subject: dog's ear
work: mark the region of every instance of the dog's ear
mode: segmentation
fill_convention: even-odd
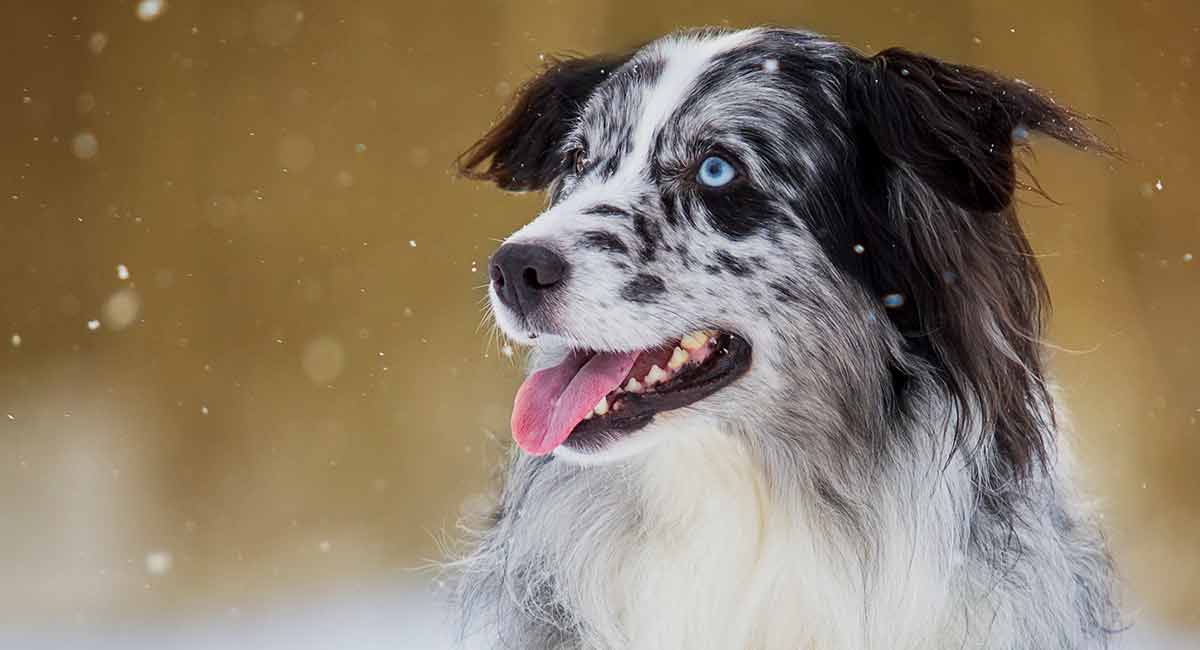
[[[995,212],[1006,208],[1012,202],[1019,162],[1014,159],[1014,136],[1019,142],[1027,132],[1039,132],[1076,147],[1112,153],[1083,126],[1075,114],[1021,82],[1006,79],[972,67],[951,64],[894,47],[867,59],[854,69],[848,84],[848,104],[858,127],[865,131],[885,159],[902,166],[929,184],[938,193],[971,211]]]
[[[468,178],[491,181],[508,191],[527,191],[544,189],[561,171],[563,167],[561,144],[595,88],[610,74],[626,62],[632,55],[555,59],[537,76],[523,85],[502,118],[478,141],[457,159],[459,173]]]
[[[850,242],[839,243],[838,254],[850,259],[847,267],[884,299],[888,314],[912,351],[933,368],[957,403],[957,442],[966,442],[965,426],[973,422],[994,433],[996,453],[1018,477],[1034,460],[1045,460],[1049,442],[1042,437],[1053,417],[1053,406],[1042,368],[1041,337],[1048,300],[1044,279],[1012,206],[1020,163],[1015,153],[1026,146],[1026,134],[1038,132],[1078,148],[1112,152],[1090,133],[1080,117],[1029,87],[974,68],[954,65],[895,48],[853,62],[846,82],[846,99],[864,183],[871,191],[847,197],[858,225],[851,241],[863,244],[865,252],[849,256]]]

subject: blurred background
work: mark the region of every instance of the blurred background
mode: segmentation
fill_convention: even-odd
[[[428,570],[464,502],[485,489],[508,444],[507,420],[520,363],[480,330],[488,254],[500,239],[537,212],[539,196],[514,197],[454,178],[449,169],[546,53],[614,51],[684,26],[772,23],[814,29],[870,52],[897,44],[1019,77],[1106,121],[1100,131],[1128,154],[1120,164],[1045,146],[1032,167],[1059,205],[1026,196],[1022,213],[1056,298],[1054,363],[1079,431],[1074,441],[1086,483],[1100,503],[1126,589],[1132,648],[1195,647],[1200,634],[1200,342],[1200,207],[1195,187],[1200,166],[1200,5],[1192,0],[813,1],[771,0],[438,2],[258,0],[112,0],[8,3],[0,31],[0,478],[0,648],[443,648],[449,642],[436,574]]]

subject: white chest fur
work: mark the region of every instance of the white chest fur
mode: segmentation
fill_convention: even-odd
[[[944,610],[945,586],[932,583],[921,559],[907,543],[903,575],[894,576],[903,593],[879,593],[887,602],[885,621],[878,619],[878,588],[864,588],[864,574],[853,549],[842,547],[800,507],[789,514],[772,501],[762,472],[744,448],[727,434],[697,430],[664,443],[646,455],[647,465],[635,473],[641,492],[640,524],[606,559],[607,586],[589,605],[605,646],[642,650],[687,648],[692,649],[831,650],[939,647],[932,631],[941,628],[937,612]]]

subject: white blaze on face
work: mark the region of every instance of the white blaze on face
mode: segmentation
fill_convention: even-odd
[[[757,30],[745,30],[720,36],[682,35],[661,40],[648,46],[638,57],[663,61],[664,67],[654,84],[646,88],[639,104],[641,112],[634,119],[631,153],[619,166],[613,177],[600,181],[593,175],[583,184],[573,189],[569,197],[511,235],[507,241],[557,241],[561,234],[579,226],[579,210],[597,203],[613,202],[619,204],[622,198],[636,197],[646,184],[644,169],[649,162],[655,136],[692,92],[698,79],[708,70],[715,56],[750,43],[758,36]],[[603,133],[597,137],[608,137],[613,134]]]
[[[691,93],[697,81],[707,70],[716,56],[753,41],[757,34],[756,30],[746,30],[715,37],[682,36],[661,41],[651,46],[650,56],[664,60],[664,69],[654,85],[648,90],[642,100],[642,111],[635,128],[633,138],[633,160],[648,162],[655,136]],[[638,173],[636,169],[627,169],[623,168],[618,174]]]

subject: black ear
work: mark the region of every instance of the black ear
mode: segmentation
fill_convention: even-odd
[[[1091,135],[1080,117],[1029,87],[974,68],[954,65],[899,49],[890,49],[872,57],[855,59],[847,75],[846,98],[861,185],[847,184],[851,189],[867,189],[844,196],[852,217],[848,240],[837,242],[834,255],[877,296],[885,297],[886,314],[905,338],[910,352],[932,369],[956,404],[956,443],[965,444],[968,424],[994,433],[995,468],[1007,467],[1011,474],[997,473],[998,486],[1046,458],[1048,442],[1043,435],[1053,421],[1053,403],[1044,379],[1040,339],[1049,302],[1044,280],[1012,205],[1020,163],[1015,154],[1025,146],[1025,134],[1039,132],[1076,147],[1111,154],[1111,150]],[[852,244],[863,244],[852,256]]]
[[[994,212],[1009,206],[1016,186],[1018,162],[1014,160],[1014,131],[1040,132],[1076,147],[1112,153],[1082,125],[1078,116],[1021,82],[1005,79],[972,67],[956,65],[894,47],[865,60],[854,71],[848,87],[848,104],[857,123],[869,135],[884,158],[903,166],[929,184],[935,191],[968,210]]]
[[[537,76],[523,85],[503,117],[477,142],[459,157],[457,161],[459,172],[468,178],[492,181],[505,190],[526,191],[543,189],[561,172],[563,164],[560,146],[593,91],[607,76],[629,60],[632,55],[604,56],[595,57],[555,59]]]

